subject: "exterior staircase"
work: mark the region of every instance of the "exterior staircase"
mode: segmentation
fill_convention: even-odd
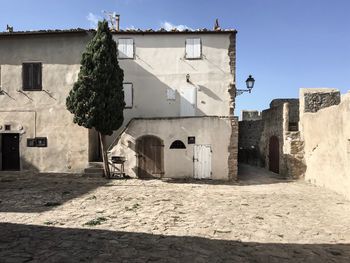
[[[84,169],[84,176],[91,177],[102,177],[104,173],[103,162],[89,162],[89,167]]]

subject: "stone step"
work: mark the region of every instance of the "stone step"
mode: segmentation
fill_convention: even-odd
[[[103,162],[89,162],[89,167],[87,168],[103,168],[104,166],[103,167]]]
[[[104,170],[103,168],[95,167],[88,167],[90,168],[85,168],[84,171],[86,173],[101,173],[102,171],[102,174]]]
[[[89,167],[84,169],[84,176],[91,177],[102,177],[104,174],[103,163],[101,162],[90,162],[89,165]]]

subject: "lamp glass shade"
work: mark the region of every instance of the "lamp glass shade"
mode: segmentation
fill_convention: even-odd
[[[246,81],[246,83],[247,89],[251,90],[254,86],[255,80],[250,74]]]

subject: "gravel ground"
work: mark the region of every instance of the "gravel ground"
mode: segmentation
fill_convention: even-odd
[[[281,179],[267,171],[243,165],[240,169],[240,180],[237,184],[211,181],[141,180],[134,179],[124,180],[108,180],[67,175],[0,174],[0,262],[350,262],[350,202],[339,195],[325,189],[309,185],[301,181],[290,181]]]

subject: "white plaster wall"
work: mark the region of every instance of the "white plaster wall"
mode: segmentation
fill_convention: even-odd
[[[301,120],[303,128],[303,135],[305,142],[305,159],[307,167],[305,175],[305,180],[310,181],[311,183],[331,189],[350,198],[350,109],[350,95],[349,93],[342,97],[341,104],[322,109],[315,113],[303,113]]]
[[[176,34],[172,35],[168,34],[164,35],[151,34],[139,35],[114,35],[115,42],[118,42],[118,38],[131,38],[134,40],[135,52],[135,59],[123,59],[119,60],[120,67],[124,70],[124,82],[129,82],[133,83],[134,95],[134,104],[133,108],[124,110],[125,126],[133,117],[176,117],[180,116],[180,89],[184,87],[193,86],[197,88],[197,105],[196,116],[203,116],[207,115],[216,116],[228,116],[229,112],[230,96],[228,91],[230,83],[234,83],[234,77],[230,70],[228,51],[230,43],[230,34]],[[194,60],[185,60],[185,42],[187,38],[201,38],[202,46],[202,59]],[[176,90],[176,101],[167,100],[166,93],[168,87]],[[186,74],[190,75],[190,83],[186,82]],[[109,143],[113,142],[111,137]]]
[[[148,119],[132,120],[128,127],[122,135],[117,145],[113,147],[110,155],[125,156],[127,160],[125,164],[126,173],[130,176],[137,177],[137,160],[135,148],[136,140],[143,135],[153,135],[158,137],[164,141],[164,177],[169,178],[193,178],[193,144],[187,144],[187,136],[196,136],[196,144],[207,144],[211,145],[212,151],[212,179],[228,180],[228,160],[229,156],[228,147],[230,143],[230,137],[232,132],[229,118],[210,117],[204,117],[202,118],[180,118]],[[186,144],[186,149],[168,149],[174,140],[181,140]]]
[[[20,144],[21,166],[22,170],[34,170],[42,172],[81,172],[88,164],[88,130],[73,123],[72,116],[66,109],[65,100],[75,81],[80,67],[80,58],[88,37],[84,35],[74,35],[26,36],[0,38],[1,87],[7,93],[0,96],[0,125],[12,124],[12,132],[20,133]],[[22,62],[37,61],[42,63],[42,81],[43,91],[22,91]],[[26,146],[27,138],[35,137],[48,137],[48,148],[30,148]]]

